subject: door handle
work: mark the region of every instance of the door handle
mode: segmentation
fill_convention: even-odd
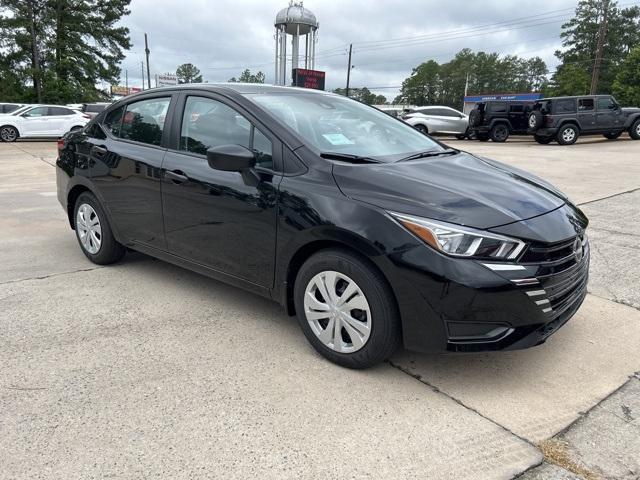
[[[182,183],[188,180],[188,178],[186,175],[185,176],[181,170],[171,171],[165,170],[164,175],[167,178],[171,179],[173,182],[178,183]]]

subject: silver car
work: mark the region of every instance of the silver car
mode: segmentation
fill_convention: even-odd
[[[465,138],[468,132],[469,122],[468,116],[461,112],[446,106],[430,106],[413,109],[402,116],[403,120],[422,132],[431,134],[435,133],[452,134],[461,139]]]

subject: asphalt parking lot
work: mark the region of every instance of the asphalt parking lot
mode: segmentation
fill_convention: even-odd
[[[139,254],[129,254],[122,263],[108,267],[93,265],[82,254],[55,195],[55,142],[0,143],[0,420],[0,478],[298,478],[522,478],[527,479],[640,478],[640,144],[624,136],[615,141],[587,137],[571,147],[541,146],[528,139],[513,139],[504,144],[446,140],[450,145],[509,163],[542,176],[567,193],[589,215],[592,262],[589,294],[578,314],[543,346],[519,352],[465,355],[426,355],[400,351],[389,362],[367,371],[348,371],[324,361],[307,343],[294,318],[287,317],[275,303]]]

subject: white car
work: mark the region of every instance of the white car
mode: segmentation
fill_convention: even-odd
[[[467,136],[469,124],[469,119],[467,115],[452,108],[444,106],[429,106],[427,107],[421,107],[411,110],[401,117],[403,120],[425,134],[441,133],[446,134],[454,134],[457,138],[462,139]]]
[[[42,137],[59,137],[71,130],[81,129],[85,124],[89,122],[91,117],[68,107],[52,105],[32,105],[22,108],[10,114],[0,115],[0,140],[7,142],[13,142],[19,138]]]

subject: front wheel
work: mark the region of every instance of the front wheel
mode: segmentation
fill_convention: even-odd
[[[418,124],[414,126],[415,129],[424,134],[428,134],[428,129],[425,125],[419,124]]]
[[[497,124],[491,128],[489,135],[492,141],[501,143],[506,141],[510,134],[508,125],[503,124]]]
[[[75,230],[78,242],[85,256],[92,262],[101,265],[105,265],[114,263],[121,259],[125,253],[125,249],[121,244],[116,241],[103,208],[95,196],[88,192],[84,192],[77,199],[74,210]]]
[[[15,127],[9,126],[3,126],[0,130],[0,139],[4,142],[13,142],[17,140],[19,136],[19,132]]]
[[[399,316],[393,295],[383,275],[365,259],[341,249],[332,249],[318,252],[309,258],[302,266],[295,281],[294,298],[297,317],[305,336],[315,349],[327,359],[341,366],[358,369],[370,367],[388,358],[396,349],[400,340]]]
[[[561,145],[569,145],[574,144],[577,140],[579,136],[579,131],[575,125],[569,124],[561,127],[557,134],[557,142]]]
[[[629,130],[629,134],[631,138],[635,140],[639,140],[640,138],[640,118],[639,118],[632,124]]]

